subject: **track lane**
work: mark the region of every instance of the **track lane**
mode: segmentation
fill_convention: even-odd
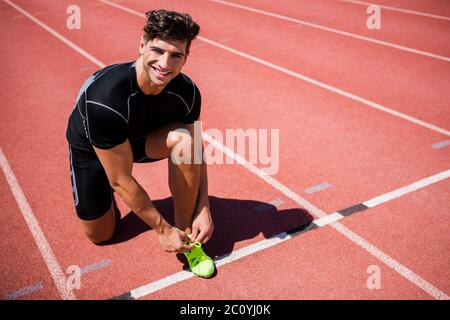
[[[204,19],[205,31],[204,36],[215,39],[227,39],[226,45],[280,65],[289,69],[399,111],[446,128],[450,117],[449,110],[446,106],[450,103],[448,94],[450,65],[443,61],[437,61],[389,48],[384,48],[376,45],[305,27],[293,27],[292,23],[233,8],[228,8],[222,5],[200,1],[203,5],[201,13],[195,10],[197,2],[175,3],[182,8]],[[434,38],[436,43],[444,44],[450,42],[446,40],[450,35],[447,31],[447,38]],[[145,7],[133,2],[132,7],[139,8]],[[259,32],[262,25],[265,32]],[[207,21],[217,21],[213,25]],[[272,39],[278,39],[275,44]],[[232,36],[239,33],[239,37]],[[420,94],[416,91],[420,87]]]
[[[60,299],[61,297],[54,283],[31,234],[24,220],[3,173],[0,170],[0,232],[2,240],[0,243],[0,252],[2,257],[0,265],[0,300],[6,300],[29,299]]]
[[[442,290],[448,292],[450,291],[450,273],[448,267],[450,260],[447,253],[450,249],[450,236],[448,232],[448,220],[450,216],[449,196],[450,180],[445,180],[379,206],[349,217],[341,222],[347,227],[356,232],[387,253],[398,258],[406,266],[414,270],[419,274],[426,275],[428,280]]]
[[[431,299],[428,295],[382,264],[364,251],[351,249],[355,246],[328,226],[322,229],[316,230],[299,237],[290,240],[220,268],[220,275],[216,278],[198,283],[198,279],[190,279],[144,297],[142,299],[157,300],[172,299],[176,297],[182,298],[188,296],[193,299],[228,299],[231,304],[233,299],[268,300],[335,299],[339,300],[358,299]],[[369,275],[366,270],[373,265],[379,265],[382,278],[382,289],[371,290],[366,286]]]
[[[316,1],[302,0],[286,0],[282,4],[267,0],[260,1],[254,0],[203,0],[207,1],[216,1],[224,6],[230,6],[234,4],[249,7],[247,10],[259,10],[283,16],[317,24],[326,27],[399,45],[444,56],[450,56],[450,48],[448,44],[449,34],[447,30],[450,25],[450,21],[434,19],[381,9],[381,29],[371,30],[367,28],[367,20],[370,16],[367,12],[368,5],[357,5],[347,2],[332,0],[320,0]],[[303,28],[299,24],[297,28]],[[261,12],[256,14],[265,14]]]
[[[450,9],[447,0],[437,0],[433,1],[421,0],[378,0],[374,2],[377,4],[386,5],[399,8],[413,10],[433,14],[446,16],[450,16]]]

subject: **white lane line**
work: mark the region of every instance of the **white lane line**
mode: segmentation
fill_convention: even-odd
[[[81,274],[85,274],[88,273],[101,269],[108,267],[112,263],[111,259],[104,259],[100,261],[89,265],[87,265],[81,268]]]
[[[163,289],[176,283],[181,282],[193,277],[194,275],[193,273],[186,271],[181,271],[151,283],[142,286],[132,290],[130,292],[132,298],[137,299]]]
[[[320,218],[326,216],[326,213],[309,202],[275,179],[268,175],[262,170],[250,163],[240,156],[236,154],[219,142],[213,139],[208,135],[204,133],[204,138],[214,145],[220,150],[248,169],[250,171],[291,199],[315,216]],[[397,266],[394,270],[411,282],[418,285],[429,294],[434,297],[443,297],[448,299],[448,296],[444,293],[430,284],[425,280],[397,262],[394,259],[387,261],[391,264],[386,264],[392,268],[392,265]],[[382,251],[371,245],[371,249],[370,253],[376,257],[380,256],[382,257],[387,256]],[[341,233],[347,237],[350,235],[344,228]],[[329,225],[339,225],[339,221]],[[354,243],[361,245],[361,241]],[[83,55],[78,49],[76,51]],[[380,261],[385,263],[385,259]],[[419,283],[415,279],[420,279]],[[104,64],[100,62],[99,66]],[[353,239],[349,238],[350,240],[355,241]],[[367,242],[363,242],[362,244],[368,243]],[[357,240],[362,238],[356,238]],[[364,246],[363,248],[367,250]],[[409,272],[404,272],[406,270]]]
[[[98,60],[88,53],[63,36],[29,13],[17,5],[8,0],[2,0],[6,3],[34,22],[41,27],[61,41],[74,50],[78,52],[84,56],[89,60],[95,64],[98,65],[101,63]]]
[[[326,216],[327,214],[293,191],[289,188],[278,181],[271,176],[267,175],[265,172],[249,162],[239,155],[235,153],[230,149],[224,145],[220,142],[214,139],[209,135],[207,133],[203,133],[204,140],[209,142],[209,143],[232,159],[246,168],[251,172],[279,191],[283,194],[291,199],[315,216],[320,218]]]
[[[269,210],[273,208],[274,207],[278,207],[284,203],[284,202],[281,198],[272,201],[255,206],[255,210],[261,213]]]
[[[80,70],[81,72],[91,70],[94,68],[91,66],[88,67],[86,67],[80,68]]]
[[[319,227],[325,226],[326,225],[337,221],[345,217],[337,212],[336,212],[327,216],[313,221],[313,223],[317,225]]]
[[[15,300],[19,298],[30,294],[43,289],[42,281],[37,283],[20,289],[13,292],[9,293],[5,295],[5,300]]]
[[[361,5],[367,6],[371,5],[375,5],[383,9],[394,11],[411,14],[431,18],[450,21],[450,17],[443,16],[427,13],[396,7],[373,3],[363,1],[351,0],[339,0],[339,1],[351,3]]]
[[[320,191],[325,190],[331,187],[330,183],[324,182],[323,183],[310,187],[304,190],[304,192],[308,194],[312,194]]]
[[[277,207],[283,204],[284,204],[284,203],[283,199],[280,198],[269,202],[269,206],[270,205]]]
[[[450,131],[400,112],[389,108],[356,95],[340,89],[298,73],[277,65],[232,48],[204,37],[198,36],[199,40],[240,56],[273,69],[289,75],[332,92],[358,102],[367,106],[387,113],[402,119],[445,135],[450,137]],[[145,17],[145,15],[139,12],[107,0],[98,0],[98,1],[140,17]]]
[[[217,268],[221,267],[227,264],[273,246],[281,242],[291,239],[291,237],[284,232],[270,238],[262,240],[258,242],[232,252],[231,254],[227,254],[215,259],[215,264]],[[186,271],[181,271],[156,281],[132,290],[130,292],[132,298],[137,299],[158,291],[175,284],[189,279],[196,276],[192,272]]]
[[[437,149],[443,148],[449,145],[450,145],[450,140],[446,140],[442,141],[438,143],[432,145],[432,148]]]
[[[226,46],[208,39],[199,36],[199,39],[212,45],[250,60],[261,64],[286,74],[322,88],[360,103],[367,106],[392,115],[402,119],[445,135],[450,137],[450,131],[416,118],[389,108],[382,105],[343,90],[306,76],[258,58],[248,54]],[[105,0],[98,0],[103,1]]]
[[[340,30],[301,20],[266,11],[247,6],[242,5],[226,1],[218,0],[207,0],[209,1],[233,7],[264,15],[283,20],[310,27],[337,34],[372,43],[416,54],[448,62],[450,62],[450,57],[443,56],[428,52],[396,44],[389,42],[376,39]],[[101,0],[99,1],[106,2]]]
[[[66,278],[38,222],[9,164],[1,148],[0,149],[0,165],[17,203],[32,235],[38,247],[62,299],[66,299],[71,300],[76,299],[74,293],[70,290],[66,284]]]
[[[440,173],[420,180],[407,186],[398,189],[391,192],[372,199],[362,203],[364,205],[370,208],[392,200],[399,197],[412,192],[450,177],[450,170],[447,170]]]
[[[391,257],[354,232],[350,230],[345,226],[338,222],[329,225],[353,242],[368,252],[373,256],[414,284],[426,292],[434,298],[438,300],[449,300],[450,298],[447,294],[436,287]]]

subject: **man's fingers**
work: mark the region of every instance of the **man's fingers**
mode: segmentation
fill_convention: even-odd
[[[210,239],[211,237],[211,233],[206,236],[205,237],[203,241],[203,243],[207,243]]]
[[[214,226],[215,225],[211,224],[211,229],[210,227],[209,231],[206,236],[204,240],[204,243],[208,242],[212,236],[214,230]]]
[[[204,240],[206,236],[207,236],[206,231],[202,230],[200,230],[200,232],[195,239],[195,241],[197,241],[201,243],[203,243]]]
[[[199,229],[195,227],[193,227],[192,230],[192,240],[190,241],[195,241],[195,240],[197,237],[199,233]]]
[[[183,244],[179,250],[177,250],[177,252],[182,253],[183,253],[192,249],[192,246],[191,245]]]
[[[183,242],[190,243],[191,241],[191,240],[187,235],[185,232],[180,232],[180,238]]]

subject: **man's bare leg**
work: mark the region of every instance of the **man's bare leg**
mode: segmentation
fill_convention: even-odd
[[[199,190],[201,171],[201,165],[193,163],[193,159],[187,163],[174,164],[171,158],[172,149],[176,146],[183,150],[190,149],[192,159],[194,156],[194,141],[193,137],[194,131],[190,132],[190,136],[186,133],[180,132],[175,130],[180,128],[189,129],[186,125],[178,123],[176,124],[171,124],[153,131],[148,136],[146,142],[146,153],[148,157],[155,159],[168,158],[169,188],[173,197],[175,226],[188,234],[192,232],[191,227],[196,207]],[[185,154],[183,160],[188,160]]]
[[[113,202],[110,209],[104,214],[100,218],[93,220],[80,220],[83,227],[84,232],[91,242],[95,244],[100,244],[107,241],[111,239],[114,233],[116,228],[116,224],[118,220],[117,216],[121,214],[117,210],[114,202]]]
[[[175,164],[168,158],[169,180],[169,187],[173,198],[175,222],[175,226],[181,230],[185,231],[188,235],[192,233],[191,227],[196,207],[199,190],[201,168],[199,164]]]

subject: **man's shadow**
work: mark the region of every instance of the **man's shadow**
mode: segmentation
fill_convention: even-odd
[[[304,209],[295,209],[279,210],[273,205],[252,200],[242,200],[221,198],[210,196],[209,199],[211,212],[214,225],[214,232],[209,242],[203,245],[204,249],[213,259],[231,254],[234,248],[236,242],[253,238],[262,233],[266,239],[283,232],[297,228],[307,227],[313,221],[313,217]],[[115,236],[105,244],[112,244],[127,241],[151,229],[131,210],[128,214],[121,218]],[[153,203],[157,209],[170,224],[174,224],[173,206],[172,197],[153,201]],[[177,258],[184,263],[184,268],[187,268],[186,261],[180,253]]]

